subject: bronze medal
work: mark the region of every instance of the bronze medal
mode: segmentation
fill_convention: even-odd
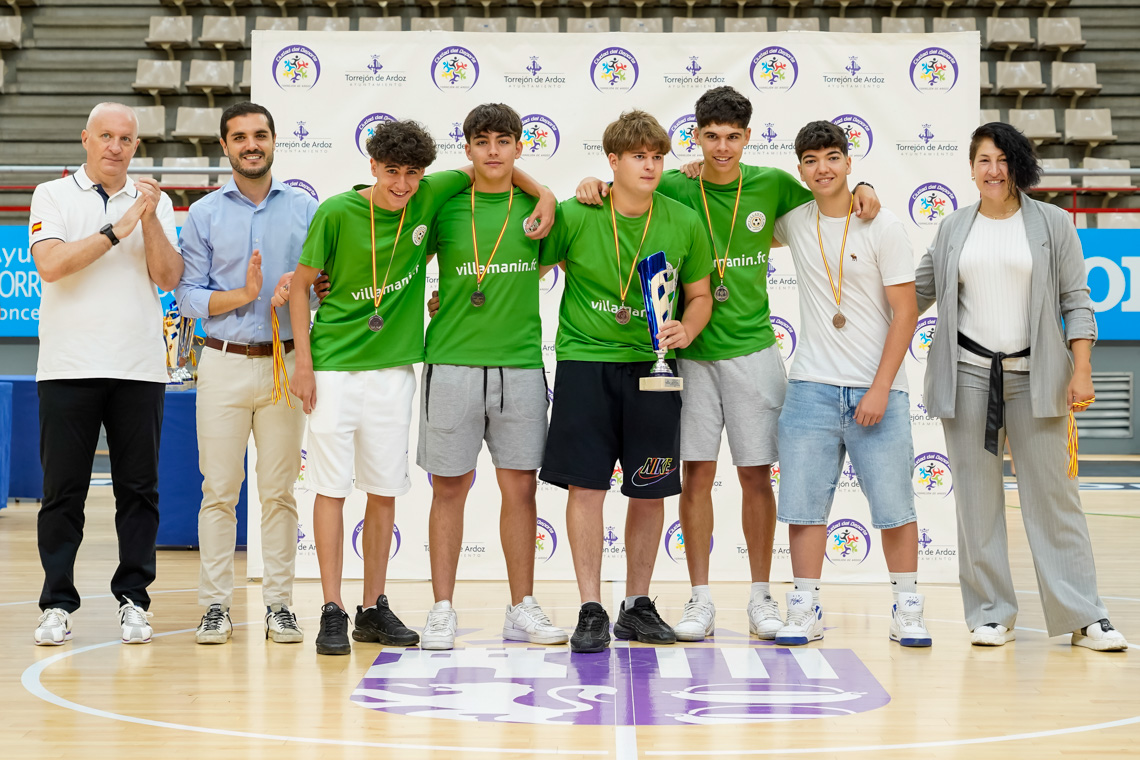
[[[618,324],[625,325],[629,323],[631,319],[631,311],[629,307],[622,305],[615,314],[615,318]]]
[[[378,332],[384,327],[384,319],[376,313],[368,318],[368,328],[374,332]]]
[[[471,302],[474,307],[480,307],[485,304],[486,298],[484,292],[477,289],[471,294],[470,299]]]
[[[836,329],[841,329],[845,326],[846,322],[845,316],[842,313],[838,312],[833,316],[832,323]]]
[[[726,286],[723,283],[714,290],[714,296],[715,300],[722,303],[728,300],[729,296],[729,292]]]

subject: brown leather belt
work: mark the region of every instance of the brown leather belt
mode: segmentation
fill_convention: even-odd
[[[268,357],[273,355],[273,347],[271,343],[250,345],[226,342],[208,336],[205,340],[205,346],[211,348],[249,357]],[[287,353],[293,350],[295,342],[291,339],[283,342],[283,349]]]

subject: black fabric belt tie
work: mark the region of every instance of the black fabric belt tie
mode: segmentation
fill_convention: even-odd
[[[998,433],[1004,425],[1004,375],[1003,360],[1007,358],[1021,358],[1030,356],[1029,346],[1015,353],[992,352],[959,331],[957,337],[959,346],[975,354],[991,360],[986,425],[984,437],[984,449],[998,457]]]

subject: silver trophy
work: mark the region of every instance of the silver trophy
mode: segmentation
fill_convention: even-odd
[[[639,388],[643,391],[681,391],[683,386],[683,380],[675,376],[665,360],[667,350],[661,348],[657,335],[666,321],[674,318],[674,299],[676,292],[676,270],[669,264],[662,250],[641,260],[637,266],[642,289],[653,349],[657,357],[649,376],[640,379]]]

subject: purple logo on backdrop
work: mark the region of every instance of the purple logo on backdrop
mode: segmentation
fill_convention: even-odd
[[[923,550],[930,545],[934,541],[930,537],[927,528],[920,528],[920,538],[918,543]]]
[[[925,363],[934,339],[937,323],[937,317],[925,317],[918,321],[909,349],[910,355],[918,362]]]
[[[363,560],[363,552],[361,544],[361,536],[364,526],[364,520],[361,520],[354,529],[352,535],[352,546],[354,551],[358,557]],[[401,543],[401,535],[397,525],[393,524],[393,537],[389,559],[394,558],[400,549]]]
[[[921,227],[937,227],[945,216],[957,209],[956,197],[952,190],[943,183],[935,182],[927,182],[915,189],[910,198],[909,209],[910,217],[915,224]]]
[[[794,354],[796,347],[797,339],[795,330],[789,322],[781,317],[771,314],[770,319],[782,359],[786,362],[790,360]]]
[[[541,517],[537,519],[535,550],[535,560],[544,562],[548,561],[555,553],[558,541],[556,532],[552,525],[547,521]]]
[[[694,114],[686,114],[674,121],[669,129],[671,148],[673,155],[683,160],[690,160],[699,148],[699,144],[697,140],[697,126]]]
[[[550,293],[558,283],[560,267],[555,266],[542,277],[539,282],[540,288],[540,294]]]
[[[531,114],[522,118],[521,122],[523,130],[521,140],[523,144],[523,151],[522,156],[527,157],[550,158],[555,154],[559,146],[560,136],[558,126],[548,117],[541,114]]]
[[[848,152],[851,157],[857,159],[865,158],[871,150],[873,143],[873,132],[867,121],[855,114],[843,114],[834,118],[831,122],[843,130],[848,140]]]
[[[845,518],[836,521],[827,526],[828,536],[826,550],[827,559],[834,564],[861,564],[867,557],[871,543],[871,537],[869,531],[858,521]]]
[[[477,469],[472,471],[472,475],[471,482],[469,486],[469,490],[473,487],[476,481],[477,477]],[[427,478],[429,485],[434,487],[434,479],[432,473],[427,473]]]
[[[307,537],[303,531],[302,524],[298,522],[297,527],[297,542],[298,544]]]
[[[754,86],[761,91],[787,91],[793,87],[798,77],[798,64],[794,55],[788,49],[778,46],[770,46],[758,52],[752,60],[750,68],[750,78]]]
[[[364,157],[369,157],[367,149],[367,142],[373,135],[377,126],[382,123],[396,121],[396,118],[386,113],[377,112],[365,116],[358,124],[355,131],[355,140],[359,150]]]
[[[773,488],[778,488],[780,481],[780,467],[778,463],[773,463],[770,467],[770,481]]]
[[[318,57],[312,49],[302,45],[291,45],[281,50],[274,58],[272,70],[274,80],[281,89],[310,89],[316,84],[320,74],[320,65]]]
[[[921,496],[927,495],[946,496],[953,490],[953,481],[950,464],[947,456],[939,452],[924,452],[915,458],[913,474],[913,484],[915,494]]]
[[[286,179],[283,184],[299,189],[307,193],[315,200],[320,201],[319,197],[315,189],[306,181],[299,179]]]
[[[590,68],[590,78],[598,91],[609,92],[625,92],[631,90],[636,84],[639,74],[639,67],[636,59],[632,53],[625,48],[617,47],[611,47],[602,50],[592,60]]]
[[[957,82],[959,73],[956,59],[947,50],[937,47],[931,47],[923,50],[914,57],[910,64],[910,77],[913,85],[921,92],[949,92]]]
[[[431,69],[432,81],[440,91],[469,90],[476,84],[479,74],[479,65],[475,56],[469,49],[459,46],[450,46],[440,51],[434,58]]]
[[[435,653],[412,649],[381,652],[351,695],[352,701],[364,708],[419,718],[546,725],[707,725],[764,723],[770,721],[838,717],[881,708],[891,701],[887,693],[853,651],[845,649],[723,648],[612,648],[596,656],[584,657],[550,649],[468,647]]]
[[[681,562],[685,561],[686,555],[686,546],[681,527],[680,520],[673,523],[666,532],[664,547],[669,558],[676,562]],[[714,538],[710,536],[709,554],[711,554],[714,543]]]

